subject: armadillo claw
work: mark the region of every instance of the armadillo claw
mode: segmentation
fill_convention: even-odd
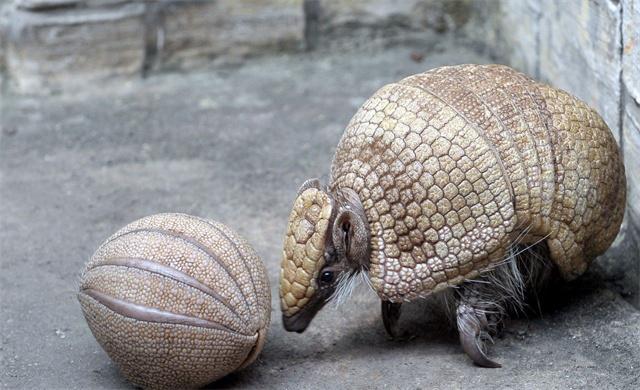
[[[490,339],[484,330],[487,326],[488,322],[484,313],[477,311],[472,307],[466,304],[461,303],[457,309],[457,325],[459,332],[460,341],[463,349],[476,365],[489,368],[500,368],[501,364],[489,359],[483,350],[484,340],[486,338]]]
[[[393,339],[399,339],[398,330],[398,323],[401,313],[401,303],[394,303],[387,301],[381,300],[381,307],[382,317],[385,329],[389,336]]]

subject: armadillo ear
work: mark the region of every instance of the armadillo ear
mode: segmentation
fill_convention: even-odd
[[[319,179],[317,178],[312,178],[314,179],[309,179],[304,182],[298,190],[297,193],[298,196],[308,189],[311,188],[321,189],[321,184]]]
[[[364,265],[368,260],[369,234],[362,216],[350,210],[341,210],[333,223],[332,236],[334,245],[339,254],[344,253],[351,264],[355,265]]]

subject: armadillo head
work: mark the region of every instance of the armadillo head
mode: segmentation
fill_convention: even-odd
[[[289,331],[303,332],[317,313],[335,294],[341,284],[346,283],[358,272],[367,268],[370,250],[370,236],[367,220],[357,194],[351,190],[343,190],[333,193],[322,187],[316,178],[305,182],[299,190],[290,215],[285,239],[281,266],[280,297],[284,328]]]

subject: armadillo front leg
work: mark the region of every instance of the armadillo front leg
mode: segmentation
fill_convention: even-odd
[[[485,351],[485,343],[492,340],[490,335],[495,334],[504,314],[500,305],[496,302],[487,301],[486,294],[481,294],[477,289],[485,287],[480,284],[472,282],[468,282],[459,289],[458,301],[456,313],[457,317],[457,326],[462,347],[466,354],[472,359],[474,363],[482,367],[495,368],[501,367],[500,364],[488,358]]]

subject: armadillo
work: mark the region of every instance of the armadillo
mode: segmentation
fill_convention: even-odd
[[[250,365],[260,353],[264,345],[270,321],[271,299],[268,277],[263,263],[249,243],[224,224],[185,214],[167,213],[144,217],[125,226],[104,242],[88,262],[82,274],[78,297],[87,323],[98,342],[121,370],[124,376],[137,386],[155,389],[177,389],[198,388],[234,371]]]
[[[291,212],[285,237],[281,267],[280,299],[284,326],[289,331],[304,332],[316,313],[359,275],[363,275],[382,302],[382,316],[386,331],[396,336],[401,304],[447,291],[455,296],[455,321],[463,350],[478,366],[500,367],[487,356],[486,342],[512,306],[522,307],[528,289],[544,289],[545,283],[528,283],[552,272],[568,282],[582,274],[595,257],[603,253],[617,236],[624,214],[626,181],[620,152],[609,128],[595,110],[569,93],[538,82],[504,65],[460,65],[441,67],[383,86],[361,106],[349,123],[337,147],[326,186],[311,178],[300,187]]]

